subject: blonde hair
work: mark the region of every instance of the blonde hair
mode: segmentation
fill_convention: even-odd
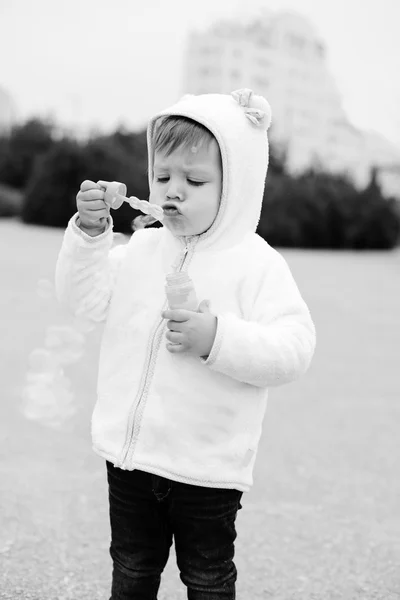
[[[194,152],[204,143],[209,144],[214,138],[213,134],[204,126],[196,121],[186,117],[171,115],[158,120],[156,125],[153,137],[153,141],[154,151],[163,151],[167,156],[180,147],[186,148]]]

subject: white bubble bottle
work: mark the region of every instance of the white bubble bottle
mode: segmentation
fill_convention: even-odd
[[[170,309],[180,309],[180,308],[193,311],[197,311],[198,306],[198,302],[193,282],[187,272],[178,272],[176,273],[167,274],[165,287],[168,303]]]

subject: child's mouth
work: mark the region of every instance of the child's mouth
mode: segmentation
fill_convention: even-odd
[[[165,215],[168,216],[174,216],[180,214],[180,212],[175,206],[171,205],[167,205],[162,207]]]

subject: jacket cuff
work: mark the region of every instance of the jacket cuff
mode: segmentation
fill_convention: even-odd
[[[223,338],[223,322],[217,314],[217,327],[213,345],[210,352],[209,356],[205,358],[202,357],[202,362],[207,366],[211,367],[215,363],[221,347]]]
[[[73,215],[68,224],[67,229],[70,229],[84,241],[90,244],[97,244],[102,241],[108,238],[113,230],[113,221],[111,215],[107,220],[107,226],[104,232],[96,236],[91,236],[85,233],[78,225],[79,221],[79,214],[78,212]]]
[[[213,370],[242,382],[259,387],[265,387],[276,386],[293,381],[308,369],[313,353],[315,345],[315,329],[310,317],[305,313],[296,317],[287,316],[286,321],[278,325],[272,324],[268,327],[256,322],[244,321],[232,313],[226,313],[218,317],[218,324],[216,337],[208,359],[203,362]]]

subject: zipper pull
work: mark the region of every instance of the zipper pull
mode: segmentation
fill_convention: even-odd
[[[186,244],[181,255],[180,262],[179,260],[180,265],[179,267],[179,271],[182,269],[184,264],[186,260],[187,255],[189,251],[189,244],[187,241]]]
[[[190,247],[190,240],[186,240],[185,245],[185,247],[183,253],[183,258],[187,258],[186,257],[189,251]]]

